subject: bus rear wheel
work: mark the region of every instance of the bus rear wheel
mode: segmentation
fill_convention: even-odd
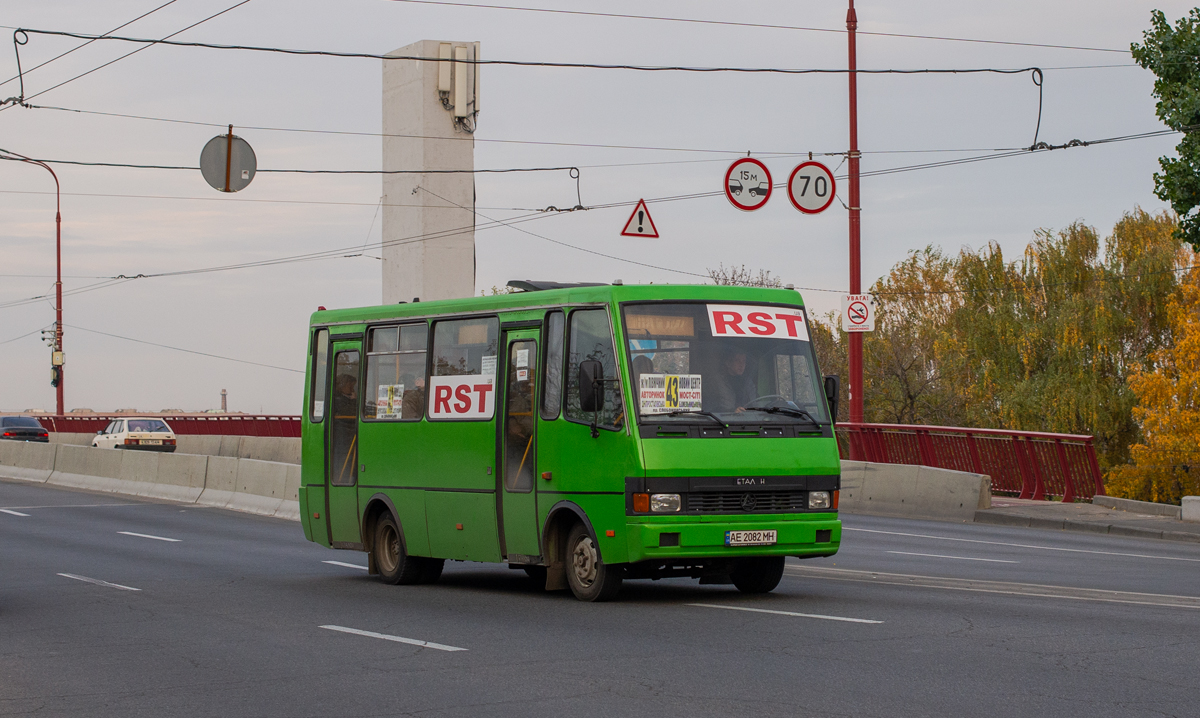
[[[730,577],[733,583],[738,590],[745,593],[767,593],[775,589],[780,582],[783,574],[785,561],[783,556],[775,557],[757,557],[740,559],[736,562]]]
[[[426,575],[426,567],[420,557],[411,557],[407,555],[400,539],[400,532],[394,518],[388,513],[379,518],[376,523],[373,547],[380,579],[386,583],[408,585],[422,582]]]
[[[568,586],[578,600],[592,602],[611,600],[619,591],[622,581],[621,567],[603,564],[594,538],[583,524],[576,524],[568,535],[565,560]]]

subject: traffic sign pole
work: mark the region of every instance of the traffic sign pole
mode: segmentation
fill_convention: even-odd
[[[861,287],[859,164],[860,153],[858,149],[857,120],[856,16],[853,0],[849,0],[847,19],[848,43],[849,123],[849,243],[850,294],[861,294]],[[862,422],[864,418],[863,399],[863,342],[862,333],[850,333],[848,338],[849,378],[849,418],[851,422]],[[859,449],[852,441],[850,447],[850,460],[859,460]]]

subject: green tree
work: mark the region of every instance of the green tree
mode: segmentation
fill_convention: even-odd
[[[1157,98],[1156,114],[1169,128],[1186,133],[1176,148],[1178,158],[1161,157],[1159,161],[1162,172],[1155,174],[1156,196],[1170,204],[1179,218],[1177,236],[1200,251],[1200,137],[1190,131],[1200,127],[1200,8],[1193,8],[1186,17],[1180,18],[1173,28],[1160,10],[1152,11],[1151,29],[1144,32],[1144,43],[1130,45],[1135,62],[1157,75],[1152,95]]]
[[[946,372],[953,367],[946,357],[948,348],[945,331],[952,315],[961,305],[961,296],[956,290],[953,279],[954,262],[931,245],[922,250],[913,252],[873,285],[876,316],[875,330],[864,336],[864,412],[868,421],[877,423],[957,425],[964,419],[962,396],[956,382]]]

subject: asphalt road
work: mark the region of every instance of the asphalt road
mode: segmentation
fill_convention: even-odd
[[[440,584],[414,587],[386,586],[367,576],[362,553],[327,550],[305,541],[297,523],[216,510],[0,481],[0,716],[634,716],[1080,716],[1197,716],[1200,710],[1200,545],[1024,529],[846,516],[842,553],[830,559],[792,562],[777,592],[757,598],[683,579],[627,582],[617,602],[581,604],[567,594],[536,591],[522,572],[494,565],[449,563]]]

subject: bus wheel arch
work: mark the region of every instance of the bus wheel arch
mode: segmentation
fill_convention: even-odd
[[[381,493],[377,493],[369,499],[363,514],[361,526],[362,543],[368,554],[368,575],[379,575],[375,545],[378,520],[382,517],[389,514],[397,527],[401,549],[407,554],[407,547],[403,526],[399,519],[393,503],[389,497]]]
[[[555,504],[549,511],[543,532],[543,563],[547,566],[546,590],[561,590],[570,588],[567,575],[568,563],[568,541],[575,527],[579,526],[590,536],[598,563],[604,564],[595,531],[585,511],[574,502],[563,500]]]

